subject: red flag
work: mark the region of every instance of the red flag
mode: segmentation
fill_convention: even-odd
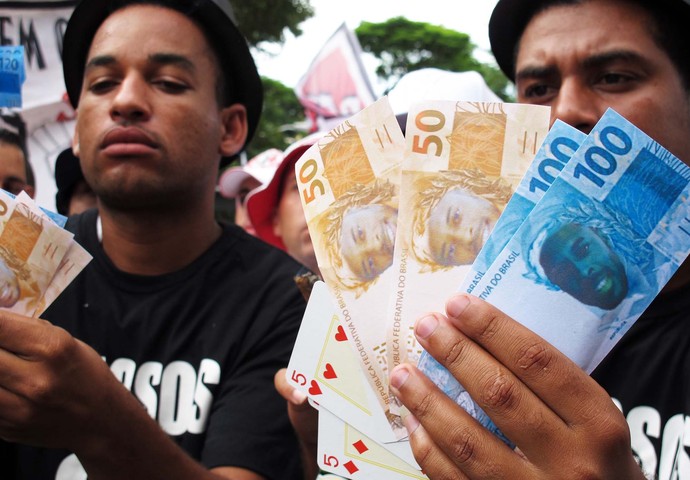
[[[344,22],[325,44],[312,62],[308,70],[295,87],[295,92],[299,100],[306,110],[308,117],[316,116],[325,119],[348,117],[374,102],[376,98],[361,60],[361,48],[357,39]]]

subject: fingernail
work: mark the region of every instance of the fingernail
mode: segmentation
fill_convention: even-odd
[[[419,422],[414,415],[410,414],[403,418],[403,422],[406,429],[408,433],[408,435],[410,435],[418,428],[420,424]]]
[[[406,368],[402,367],[396,367],[391,373],[390,383],[393,388],[399,390],[409,377],[409,372]]]
[[[297,405],[301,405],[307,398],[307,396],[302,392],[296,389],[295,388],[292,392],[291,396],[291,400],[293,404]]]
[[[464,311],[469,304],[469,298],[464,295],[458,295],[453,297],[447,302],[446,307],[446,311],[449,316],[456,318],[460,316]]]
[[[423,317],[416,323],[415,330],[417,336],[423,339],[427,338],[434,332],[438,325],[438,321],[435,316],[431,315]]]

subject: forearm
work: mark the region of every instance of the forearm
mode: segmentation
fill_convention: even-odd
[[[111,388],[108,404],[101,407],[100,414],[79,431],[75,438],[76,442],[73,449],[91,479],[105,480],[128,479],[215,479],[223,478],[214,474],[193,459],[169,438],[142,406],[125,388],[118,384]]]

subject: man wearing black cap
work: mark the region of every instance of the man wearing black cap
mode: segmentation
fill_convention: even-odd
[[[446,303],[446,316],[435,314],[419,319],[415,330],[421,345],[449,369],[518,448],[513,451],[458,408],[413,367],[404,364],[391,373],[392,388],[412,413],[405,421],[417,459],[429,478],[580,479],[584,478],[627,479],[655,478],[664,479],[690,479],[690,389],[690,262],[686,261],[656,300],[590,378],[559,352],[489,305],[473,297],[455,296]],[[689,48],[690,3],[686,0],[660,0],[652,3],[640,0],[499,0],[489,26],[492,49],[501,68],[515,83],[519,102],[551,105],[553,116],[588,133],[607,108],[612,107],[690,165],[690,63]]]
[[[231,20],[225,0],[163,0],[149,1],[83,0],[76,8],[65,31],[63,61],[68,96],[78,112],[72,151],[80,158],[85,177],[98,197],[99,208],[71,218],[67,226],[94,259],[43,316],[52,323],[0,313],[0,437],[12,443],[0,446],[0,478],[101,479],[287,479],[300,477],[299,454],[282,399],[273,388],[273,373],[287,363],[305,304],[291,280],[298,263],[233,226],[224,228],[215,223],[213,207],[217,170],[221,158],[240,151],[255,131],[262,104],[261,83],[246,43]]]

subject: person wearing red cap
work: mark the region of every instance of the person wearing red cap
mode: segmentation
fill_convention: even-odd
[[[286,149],[282,161],[278,166],[272,178],[263,188],[259,188],[250,193],[247,199],[247,210],[249,218],[256,231],[257,236],[268,243],[287,252],[291,256],[315,274],[319,274],[319,270],[297,187],[294,166],[303,154],[322,137],[324,133],[314,133],[296,142]]]
[[[65,226],[94,258],[38,320],[0,311],[0,479],[176,479],[295,480],[302,477],[299,448],[281,398],[272,385],[274,372],[287,364],[306,304],[291,279],[299,264],[234,225],[220,226],[213,215],[220,157],[230,157],[245,148],[256,129],[262,104],[262,85],[247,44],[237,28],[226,0],[82,0],[72,13],[62,40],[63,71],[69,98],[77,113],[72,149],[81,162],[84,176],[98,198],[98,208],[70,217]]]
[[[690,376],[690,261],[685,262],[653,303],[591,377],[547,343],[493,307],[473,296],[457,295],[447,301],[445,315],[434,313],[420,318],[415,327],[416,337],[427,351],[448,368],[496,424],[518,446],[514,451],[478,424],[411,365],[400,365],[391,372],[391,389],[412,414],[405,418],[415,456],[429,478],[576,479],[690,479],[689,433],[690,397],[687,381]],[[661,0],[653,3],[639,0],[498,0],[489,25],[492,48],[501,69],[515,82],[518,101],[552,106],[552,115],[587,133],[610,106],[616,110],[685,162],[690,165],[690,36],[686,33],[690,20],[690,3],[686,0]]]
[[[257,155],[248,161],[245,165],[228,168],[220,176],[218,187],[220,195],[225,198],[234,199],[235,203],[235,215],[234,219],[236,224],[252,235],[257,235],[248,215],[246,203],[249,193],[266,184],[270,181],[278,166],[283,161],[283,152],[277,149],[269,149]]]

